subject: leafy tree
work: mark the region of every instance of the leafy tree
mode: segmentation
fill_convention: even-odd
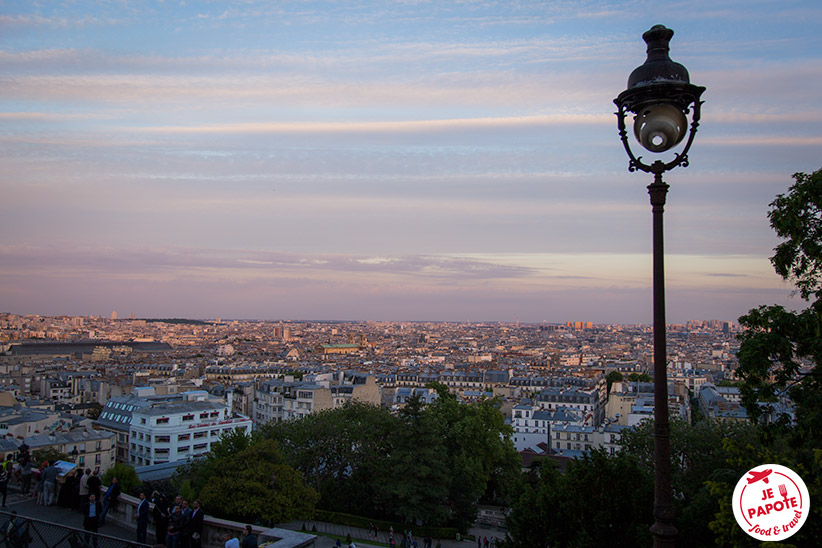
[[[287,463],[302,472],[307,482],[321,494],[320,507],[330,510],[371,515],[375,517],[388,517],[388,509],[379,502],[388,496],[380,490],[378,479],[386,473],[386,459],[390,452],[393,436],[399,426],[398,418],[385,409],[353,400],[340,408],[321,411],[297,420],[266,424],[261,431],[263,436],[277,441]]]
[[[55,461],[57,460],[68,461],[70,456],[66,453],[63,453],[53,447],[45,447],[41,449],[32,450],[33,463],[41,464],[46,461]]]
[[[822,437],[822,368],[817,367],[822,361],[822,289],[820,277],[822,273],[822,168],[810,174],[799,173],[793,174],[794,182],[786,194],[780,194],[770,205],[768,216],[772,227],[783,241],[775,249],[771,261],[775,271],[787,281],[794,283],[801,298],[809,303],[809,307],[796,313],[779,306],[760,306],[739,319],[747,330],[740,335],[739,366],[736,373],[743,381],[741,388],[743,403],[752,419],[759,420],[764,414],[780,415],[779,400],[788,395],[796,405],[796,423],[802,438],[813,440],[818,445]]]
[[[210,458],[206,470],[218,472],[210,476],[198,495],[207,512],[218,517],[240,521],[270,524],[290,521],[299,518],[311,517],[318,495],[312,488],[306,486],[300,473],[284,463],[276,444],[273,440],[256,440],[245,448],[224,456]],[[198,471],[196,463],[192,468],[195,478]]]
[[[749,423],[729,421],[703,421],[690,425],[681,420],[671,420],[671,455],[672,461],[671,480],[674,497],[676,524],[679,531],[678,543],[683,546],[707,546],[713,544],[714,534],[708,526],[720,508],[719,501],[712,493],[705,481],[711,481],[731,484],[731,493],[737,480],[744,474],[745,470],[736,470],[734,465],[729,463],[732,453],[729,449],[729,443],[752,450],[762,447],[759,437],[759,430]],[[623,452],[633,455],[646,470],[653,470],[654,454],[654,441],[653,420],[648,420],[635,427],[624,431],[621,440]]]
[[[86,414],[87,418],[94,420],[98,419],[102,411],[103,406],[99,404],[95,404],[92,408],[90,408]]]
[[[442,439],[438,436],[439,432],[436,421],[430,413],[424,412],[422,403],[419,397],[414,395],[399,412],[400,427],[394,431],[392,438],[392,446],[387,465],[387,473],[380,483],[383,492],[389,496],[384,502],[396,515],[406,523],[414,523],[418,520],[425,525],[441,525],[449,517],[447,508],[444,503],[448,496],[449,472],[444,461],[445,447]]]
[[[441,456],[449,471],[447,503],[451,514],[450,522],[464,533],[475,522],[479,499],[484,498],[489,502],[506,502],[519,476],[520,460],[511,440],[512,430],[505,422],[499,408],[500,402],[497,398],[484,400],[471,404],[460,404],[444,385],[437,387],[439,397],[427,409],[436,422],[438,431],[437,437],[443,441],[443,452]]]
[[[104,485],[111,485],[112,478],[116,477],[120,484],[121,491],[124,493],[132,493],[134,489],[138,487],[141,483],[135,469],[131,466],[125,463],[116,463],[103,474],[101,480]]]
[[[610,371],[606,376],[607,390],[609,394],[612,386],[616,382],[621,382],[624,377],[622,373],[618,371]]]
[[[628,374],[628,380],[631,382],[649,382],[653,379],[646,373],[634,373],[636,372]]]
[[[507,522],[508,530],[505,545],[511,548],[542,546],[559,546],[575,548],[646,546],[652,544],[649,529],[652,519],[653,487],[652,473],[630,454],[607,455],[604,451],[598,450],[569,463],[565,473],[561,474],[548,463],[541,468],[535,485],[523,487],[521,497],[514,503]]]

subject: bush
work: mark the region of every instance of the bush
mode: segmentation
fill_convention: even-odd
[[[316,519],[319,521],[363,529],[367,529],[370,525],[374,525],[381,531],[387,531],[393,526],[395,532],[410,530],[413,535],[420,537],[430,536],[431,538],[448,539],[454,539],[458,531],[456,528],[446,527],[425,527],[372,519],[365,517],[341,513],[322,510],[317,509],[315,512]]]

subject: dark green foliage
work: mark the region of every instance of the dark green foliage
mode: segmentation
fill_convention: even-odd
[[[736,374],[742,379],[741,390],[744,404],[753,420],[759,420],[764,413],[777,420],[786,420],[780,414],[779,399],[789,395],[796,405],[796,434],[819,447],[822,439],[822,370],[818,366],[822,361],[822,308],[820,283],[822,274],[822,168],[811,174],[797,173],[793,176],[795,182],[786,194],[781,194],[773,201],[768,215],[772,227],[784,241],[777,246],[771,260],[776,272],[786,280],[794,283],[801,297],[810,303],[807,309],[794,313],[780,306],[760,306],[739,319],[747,330],[740,335],[739,367]]]
[[[730,481],[734,485],[746,470],[734,470],[729,462],[733,454],[729,447],[729,443],[753,450],[762,446],[759,429],[749,423],[726,421],[702,421],[691,425],[675,419],[671,424],[672,487],[674,495],[676,525],[679,530],[679,542],[681,546],[703,546],[712,544],[714,536],[708,526],[719,509],[719,502],[711,493],[705,481]],[[625,432],[622,438],[623,451],[634,455],[644,467],[652,473],[654,453],[653,446],[653,421],[645,421],[636,427]]]
[[[561,474],[547,462],[539,471],[534,484],[523,487],[521,496],[514,504],[508,520],[508,534],[505,545],[511,548],[530,548],[534,546],[553,546],[574,548],[650,546],[651,542],[649,529],[652,519],[653,479],[651,473],[632,455],[624,454],[609,456],[602,451],[594,451],[587,456],[570,463],[565,473]]]
[[[31,452],[34,464],[40,465],[46,461],[54,461],[59,460],[66,461],[70,460],[68,454],[61,452],[53,447],[46,447],[42,449],[36,449]]]
[[[315,413],[297,421],[266,425],[262,434],[278,441],[288,463],[302,472],[308,481],[320,494],[319,508],[403,523],[421,523],[427,526],[453,526],[465,531],[473,523],[480,499],[495,500],[505,498],[518,475],[519,458],[510,440],[510,428],[506,426],[495,399],[475,404],[459,404],[454,396],[441,388],[439,400],[426,407],[415,397],[396,416],[379,407],[353,402],[342,408]]]
[[[607,391],[610,393],[611,388],[614,382],[621,382],[624,378],[622,373],[618,371],[610,371],[606,376],[607,387]]]
[[[107,486],[111,485],[112,478],[116,477],[120,484],[120,488],[123,493],[131,493],[134,489],[140,485],[140,480],[134,468],[127,464],[118,462],[111,468],[104,473],[101,478],[102,484]]]
[[[245,522],[273,524],[311,516],[318,497],[316,491],[306,485],[301,474],[285,463],[275,441],[247,436],[241,432],[236,431],[220,439],[207,457],[194,461],[187,467],[178,471],[175,478],[179,486],[187,479],[191,489],[201,501],[206,512],[217,517]]]

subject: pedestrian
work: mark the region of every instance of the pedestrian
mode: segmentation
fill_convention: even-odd
[[[200,506],[200,500],[195,500],[192,505],[193,506],[191,516],[187,526],[190,540],[190,548],[201,548],[202,543],[203,523],[204,514]]]
[[[153,514],[152,513],[155,526],[155,537],[158,543],[163,543],[167,534],[168,524],[168,505],[166,497],[160,492],[155,490],[152,494],[152,502],[154,503]]]
[[[111,484],[106,491],[103,497],[103,504],[102,511],[100,516],[99,523],[101,526],[105,524],[105,517],[110,509],[115,510],[117,505],[118,499],[121,493],[121,488],[117,477],[112,477]]]
[[[74,497],[73,493],[76,481],[75,478],[75,471],[71,470],[64,476],[62,485],[57,496],[57,504],[62,507],[69,509],[73,509]]]
[[[1,467],[0,470],[0,493],[2,496],[2,508],[6,508],[6,502],[8,487],[9,480],[11,472],[5,467]]]
[[[55,461],[50,461],[48,466],[43,473],[44,481],[44,505],[49,506],[55,502],[56,486],[56,481],[59,474],[59,469],[54,465]]]
[[[79,511],[83,513],[83,510],[86,506],[88,502],[89,498],[89,491],[88,482],[90,478],[91,471],[90,469],[86,469],[84,474],[79,478]]]
[[[188,524],[191,518],[192,510],[189,506],[189,502],[186,500],[182,500],[181,512],[182,516],[182,527],[180,536],[178,541],[180,548],[189,548],[190,544],[190,538],[188,528]]]
[[[253,534],[252,527],[251,525],[246,525],[245,530],[245,535],[242,541],[241,548],[258,548],[258,541],[257,536]]]
[[[149,518],[149,503],[145,496],[145,492],[140,491],[139,496],[140,501],[138,505],[136,514],[137,518],[137,526],[136,541],[142,544],[146,544],[147,529]]]
[[[44,505],[44,470],[47,468],[48,464],[44,462],[44,465],[35,472],[34,471],[35,477],[34,476],[35,483],[34,496],[38,505]]]
[[[21,494],[28,497],[30,491],[32,479],[33,467],[28,445],[24,443],[20,446],[18,457],[18,462],[20,463],[21,479]]]
[[[174,507],[169,516],[169,523],[166,538],[166,544],[167,548],[178,548],[179,538],[184,526],[181,506],[174,506]]]
[[[102,508],[102,506],[94,494],[91,494],[84,509],[83,529],[94,534],[93,541],[94,546],[97,547],[97,535],[99,524],[99,518]],[[86,537],[86,545],[89,546],[89,534]]]
[[[100,500],[100,490],[102,482],[99,476],[99,470],[95,469],[92,473],[91,477],[88,480],[87,486],[89,495],[94,494],[98,501]]]
[[[12,511],[8,521],[4,526],[3,531],[6,537],[7,543],[10,548],[26,548],[31,541],[31,537],[28,531],[28,527],[25,521],[17,515],[17,511]]]
[[[229,533],[226,533],[223,538],[225,542],[224,548],[240,548],[240,543],[238,538]]]

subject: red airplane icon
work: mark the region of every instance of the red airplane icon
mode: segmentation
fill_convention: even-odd
[[[772,473],[772,469],[767,469],[761,472],[750,471],[751,477],[747,479],[748,484],[754,483],[760,480],[762,480],[767,484],[769,481],[767,476]]]

